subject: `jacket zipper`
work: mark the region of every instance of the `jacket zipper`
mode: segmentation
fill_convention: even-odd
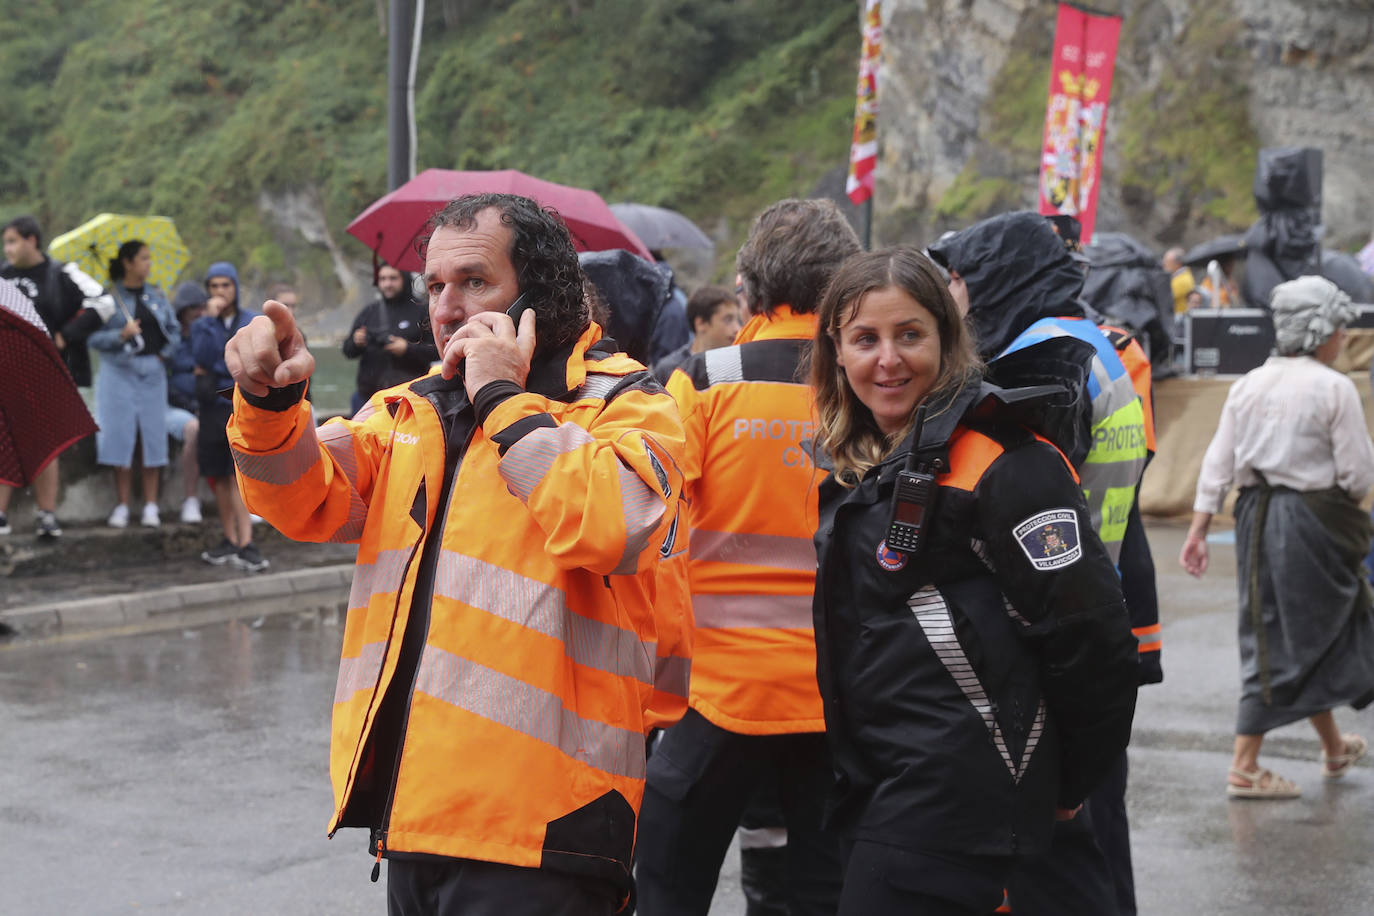
[[[431,577],[428,593],[425,597],[430,606],[430,612],[426,615],[424,635],[420,642],[421,658],[417,659],[406,697],[405,711],[397,740],[395,760],[381,827],[377,836],[377,859],[372,869],[371,880],[375,883],[379,878],[380,864],[389,830],[399,778],[399,774],[415,689],[423,654],[432,620],[432,609],[435,579]],[[442,540],[457,478],[465,455],[460,453],[441,493],[441,513],[428,534],[437,536]],[[425,542],[423,535],[417,545],[417,549]],[[416,598],[412,594],[412,608]],[[449,446],[445,440],[445,451]],[[475,425],[472,434],[476,432]],[[442,544],[437,549],[442,550]]]
[[[342,794],[344,801],[335,817],[340,818],[347,807],[353,788],[362,749],[367,737],[367,733],[365,729],[360,736],[353,755],[354,764],[350,769],[349,781]],[[423,534],[413,545],[402,572],[401,582],[404,583],[408,570],[424,540]],[[393,621],[392,630],[388,635],[387,646],[383,656],[384,660],[394,637],[394,625],[399,608],[400,594],[398,590],[397,598],[393,608]],[[379,833],[378,840],[379,857],[373,870],[371,880],[375,883],[379,878],[380,864],[381,837]],[[336,827],[328,833],[327,838],[331,840],[340,828]],[[374,689],[374,701],[380,703],[380,698]],[[381,675],[379,670],[378,679]]]

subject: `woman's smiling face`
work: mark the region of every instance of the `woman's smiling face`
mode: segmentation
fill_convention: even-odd
[[[864,293],[839,333],[836,343],[837,361],[855,395],[872,413],[880,430],[887,436],[905,429],[919,403],[934,387],[940,375],[941,348],[937,321],[930,311],[904,291],[895,287],[887,287]]]

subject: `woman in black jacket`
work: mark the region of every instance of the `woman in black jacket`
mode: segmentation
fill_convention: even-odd
[[[1070,818],[1128,740],[1135,699],[1135,647],[1115,568],[1095,533],[1071,468],[1059,450],[1014,420],[1029,403],[1058,389],[1004,391],[982,381],[972,341],[936,268],[913,248],[853,256],[838,270],[822,302],[810,377],[816,393],[818,445],[832,465],[832,476],[821,485],[814,615],[820,684],[837,779],[830,817],[850,848],[840,914],[988,914],[997,906],[1013,858],[1046,847],[1055,818]],[[899,475],[906,481],[903,498],[893,499]]]

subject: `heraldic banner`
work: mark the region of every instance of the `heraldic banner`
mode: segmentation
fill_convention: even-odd
[[[1069,3],[1059,3],[1039,183],[1039,210],[1043,215],[1062,214],[1075,216],[1081,224],[1084,244],[1091,242],[1100,182],[1104,131],[1121,21],[1118,16],[1100,13]]]
[[[877,150],[877,119],[878,105],[877,90],[878,70],[881,53],[881,0],[867,0],[864,14],[863,29],[863,41],[859,72],[854,128],[846,190],[848,197],[856,206],[872,197]]]

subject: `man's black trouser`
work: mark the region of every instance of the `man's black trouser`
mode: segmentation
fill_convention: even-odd
[[[387,859],[388,916],[613,916],[620,903],[615,888],[608,882],[539,869],[476,860],[434,857],[421,859],[399,858]]]
[[[636,848],[636,882],[639,916],[707,916],[720,868],[744,810],[763,780],[774,780],[787,834],[787,906],[791,916],[834,916],[841,882],[840,841],[821,827],[825,801],[831,787],[832,771],[824,733],[757,736],[732,733],[714,725],[691,709],[682,721],[668,730],[650,760]]]
[[[1009,895],[1013,916],[1126,916],[1135,912],[1128,829],[1124,802],[1127,767],[1125,750],[1117,762],[1074,819],[1056,823],[1050,849],[1046,854],[1022,859],[1009,882]]]

